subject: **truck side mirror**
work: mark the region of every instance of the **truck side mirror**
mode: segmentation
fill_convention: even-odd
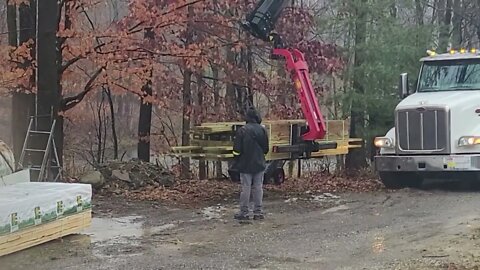
[[[400,76],[399,91],[399,95],[401,99],[403,99],[407,97],[410,93],[409,89],[408,74],[406,73],[402,73]]]

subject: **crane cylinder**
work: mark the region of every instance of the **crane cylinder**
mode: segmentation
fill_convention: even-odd
[[[274,28],[277,21],[287,4],[287,0],[261,0],[257,5],[255,9],[247,17],[244,26],[252,35],[265,41],[270,41],[269,38],[271,33]]]

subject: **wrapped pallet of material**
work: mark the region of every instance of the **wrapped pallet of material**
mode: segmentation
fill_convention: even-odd
[[[84,184],[62,183],[34,182],[24,182],[5,186],[0,186],[0,256],[8,254],[65,236],[66,235],[77,233],[91,225],[91,206],[92,190],[90,185]]]
[[[91,203],[92,191],[90,185],[82,184],[52,183],[46,183],[31,182],[27,183],[22,183],[0,188],[0,235],[11,233],[31,227],[50,222],[69,215],[73,215],[91,209]]]
[[[15,171],[15,162],[13,153],[6,143],[0,140],[0,177],[5,176],[11,174]]]
[[[91,225],[91,210],[92,188],[89,184],[30,182],[30,171],[26,169],[15,173],[15,163],[13,153],[4,142],[0,141],[0,256],[8,254],[79,232]]]

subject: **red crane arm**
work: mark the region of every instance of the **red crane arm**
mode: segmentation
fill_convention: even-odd
[[[290,72],[299,96],[302,109],[308,125],[308,131],[301,136],[304,141],[313,141],[324,138],[326,134],[325,120],[320,110],[316,96],[310,80],[308,66],[304,58],[304,54],[297,49],[288,49],[284,47],[281,37],[277,34],[272,32],[277,21],[288,2],[287,0],[259,0],[255,8],[251,13],[247,15],[246,21],[242,25],[243,28],[254,36],[268,42],[273,42],[274,46],[273,55],[283,56],[286,60],[286,69]]]
[[[320,110],[318,102],[309,75],[308,63],[305,60],[303,53],[297,49],[291,49],[277,48],[273,50],[273,54],[283,56],[286,61],[286,68],[290,73],[299,97],[303,113],[306,119],[308,126],[308,132],[302,135],[303,140],[308,141],[312,141],[325,138],[326,132],[326,126],[324,118]]]

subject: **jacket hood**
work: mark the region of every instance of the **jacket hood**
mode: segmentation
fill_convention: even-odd
[[[248,123],[254,123],[261,124],[262,120],[262,119],[258,112],[253,108],[249,108],[246,113],[245,116],[245,121]]]

